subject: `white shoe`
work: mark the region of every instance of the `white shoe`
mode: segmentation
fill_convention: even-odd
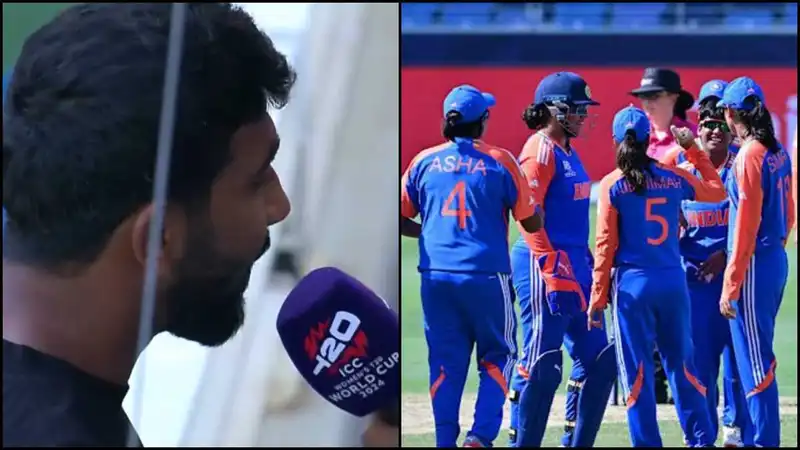
[[[736,448],[745,447],[742,441],[740,429],[737,427],[723,427],[723,447],[730,448]]]

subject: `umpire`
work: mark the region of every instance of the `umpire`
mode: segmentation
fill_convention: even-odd
[[[628,92],[640,100],[656,131],[660,131],[655,127],[666,128],[662,131],[660,139],[657,132],[652,132],[648,148],[648,155],[658,159],[676,145],[672,134],[667,131],[670,125],[689,128],[696,133],[696,126],[688,121],[686,113],[694,104],[694,97],[683,88],[679,74],[671,69],[659,68],[646,68],[643,74],[640,87]],[[661,404],[672,403],[667,393],[667,379],[659,353],[655,349],[654,354],[656,403]]]

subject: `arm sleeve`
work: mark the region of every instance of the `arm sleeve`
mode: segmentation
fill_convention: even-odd
[[[595,259],[590,303],[602,306],[607,305],[611,272],[619,241],[618,226],[618,213],[611,201],[611,188],[615,182],[615,178],[607,177],[600,182],[599,193],[597,208],[596,237]]]
[[[668,151],[661,159],[660,162],[664,165],[668,167],[677,167],[679,163],[678,159],[683,151],[683,147],[677,146]]]
[[[506,170],[507,174],[511,181],[509,184],[508,201],[513,216],[515,220],[520,221],[533,216],[535,209],[535,203],[532,192],[525,177],[525,175],[521,167],[514,157],[507,150],[497,149],[494,156],[503,166]]]
[[[552,143],[547,139],[537,134],[531,137],[526,143],[520,155],[520,164],[528,185],[532,191],[535,204],[543,208],[545,196],[555,173],[555,156]],[[539,255],[554,251],[544,226],[535,233],[529,233],[520,227],[520,232],[529,247],[534,254]],[[546,211],[544,211],[546,221]]]
[[[688,161],[696,168],[703,178],[702,180],[685,170],[678,168],[671,169],[679,174],[686,182],[684,185],[684,199],[712,203],[723,201],[726,197],[726,193],[720,177],[707,155],[694,147],[686,151],[685,155]]]
[[[728,258],[728,262],[724,276],[722,298],[734,300],[739,298],[740,290],[751,258],[755,251],[757,232],[761,222],[763,199],[764,194],[762,184],[762,168],[764,156],[764,152],[745,151],[737,159],[735,166],[736,185],[738,190],[738,208],[734,223],[729,225],[733,228],[733,242],[732,251]]]
[[[414,166],[413,163],[406,170],[401,179],[401,216],[412,220],[418,213],[414,200],[416,197],[416,188],[410,180],[410,175]]]
[[[791,195],[789,198],[789,226],[786,230],[787,232],[791,232],[793,228],[797,226],[797,152],[797,133],[795,130],[794,137],[794,142],[792,145],[792,190]]]

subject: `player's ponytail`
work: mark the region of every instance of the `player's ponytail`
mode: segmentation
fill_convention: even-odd
[[[634,130],[628,130],[623,141],[619,142],[616,151],[616,162],[617,168],[621,170],[625,179],[632,187],[634,192],[638,194],[644,193],[646,186],[646,181],[647,175],[650,171],[650,164],[655,161],[647,155],[647,142],[636,142]]]
[[[460,121],[462,117],[461,113],[454,111],[449,111],[443,121],[442,130],[442,135],[448,140],[452,141],[458,138],[478,139],[483,135],[485,119],[489,116],[484,115],[479,121],[465,123]]]
[[[771,153],[776,153],[779,148],[779,144],[775,135],[774,127],[770,113],[762,101],[756,100],[755,107],[749,110],[735,110],[733,114],[735,122],[743,124],[746,129],[746,137],[750,137],[755,139],[767,148]]]
[[[546,105],[542,104],[534,105],[536,104],[531,104],[522,112],[522,119],[528,128],[529,129],[535,131],[545,127],[548,123],[551,117],[549,110]]]

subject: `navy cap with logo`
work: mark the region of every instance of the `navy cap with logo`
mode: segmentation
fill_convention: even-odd
[[[615,141],[622,142],[625,138],[628,131],[632,129],[636,141],[641,143],[649,140],[651,125],[644,111],[631,105],[619,111],[614,117],[612,128],[612,134]]]
[[[628,94],[638,97],[654,94],[661,92],[665,92],[678,94],[677,106],[687,110],[694,105],[694,98],[691,93],[682,88],[680,77],[678,73],[670,69],[660,68],[646,68],[642,77],[639,88],[633,90]]]
[[[549,75],[542,79],[536,89],[535,93],[534,104],[544,104],[559,101],[569,105],[598,105],[600,104],[591,98],[591,92],[588,85],[584,79],[575,73],[569,72],[558,72]]]
[[[460,85],[451,90],[443,102],[443,115],[446,119],[448,113],[455,111],[461,114],[461,118],[460,122],[465,123],[475,122],[481,119],[491,106],[495,106],[495,99],[493,95],[482,92],[473,86],[467,85]]]

